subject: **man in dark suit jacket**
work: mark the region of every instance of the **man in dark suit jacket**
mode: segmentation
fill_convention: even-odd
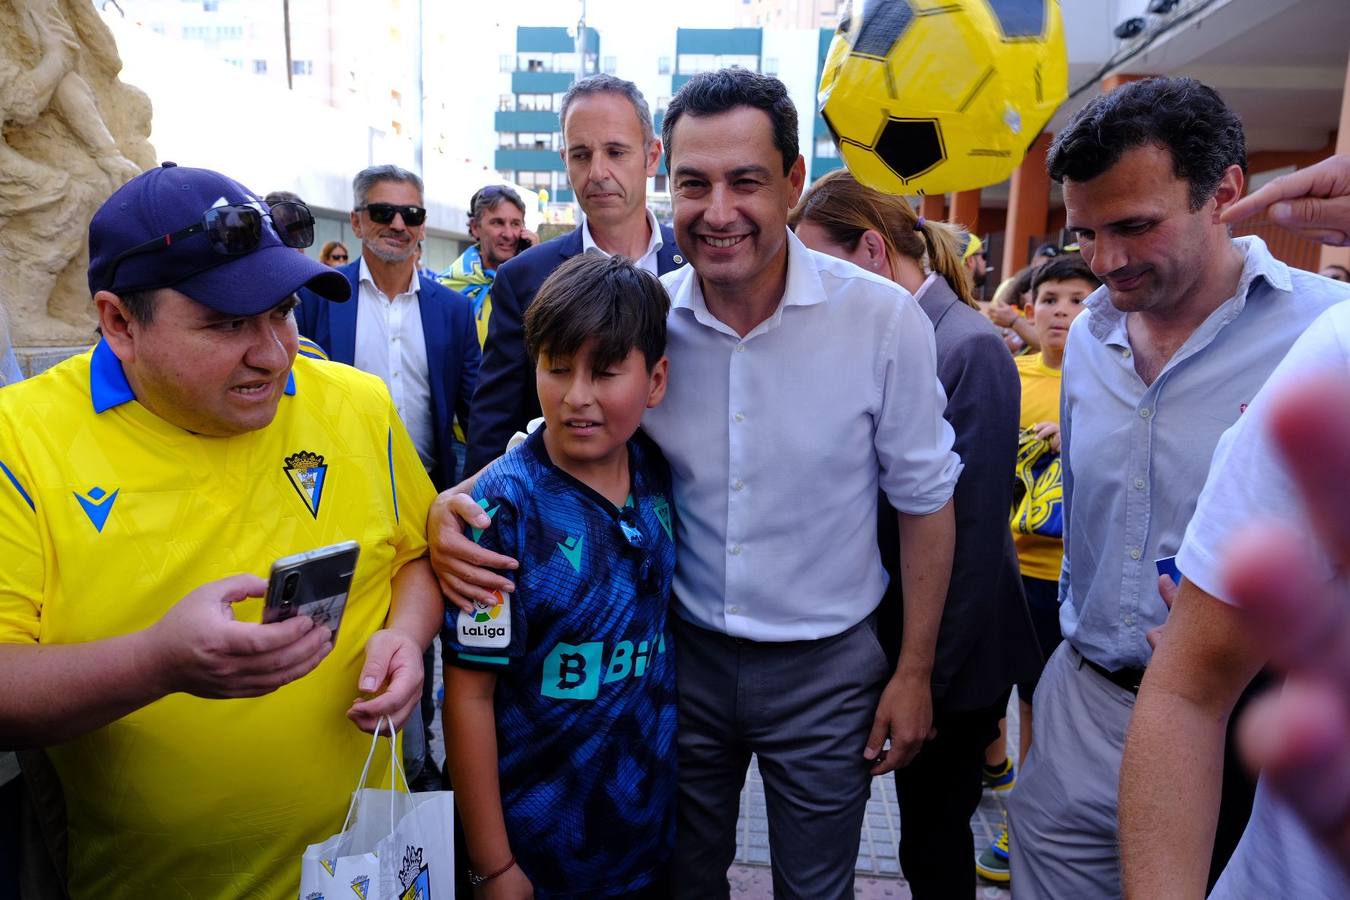
[[[936,645],[932,679],[935,736],[905,768],[895,770],[902,821],[900,852],[902,870],[917,896],[956,897],[973,895],[975,878],[970,820],[980,801],[984,748],[997,736],[1012,684],[1029,679],[1043,662],[1025,600],[1009,525],[1020,410],[1020,383],[1017,370],[997,330],[979,312],[962,302],[943,278],[938,276],[918,296],[919,306],[934,324],[938,377],[949,399],[944,415],[955,433],[954,448],[964,464],[954,495],[956,535],[951,578]],[[879,613],[879,631],[884,634],[901,634],[903,616],[896,513],[883,501],[879,519],[879,543],[891,580]],[[899,642],[892,640],[890,653],[898,652]]]
[[[363,292],[368,302],[393,304],[411,292],[415,268],[415,249],[424,232],[425,208],[421,208],[422,186],[416,175],[393,166],[378,166],[358,174],[353,224],[362,238],[362,255],[340,270],[352,284],[352,303],[332,304],[306,290],[300,291],[301,304],[296,311],[300,332],[318,344],[333,361],[358,365],[358,336]],[[452,441],[452,425],[456,415],[467,422],[480,356],[471,303],[465,297],[418,273],[416,277],[415,298],[425,352],[425,375],[427,410],[401,410],[437,489],[441,491],[458,481]],[[393,377],[383,371],[374,371],[389,381],[397,403],[402,387],[400,382],[411,376],[400,371],[393,349],[389,353]],[[388,211],[383,200],[411,200],[417,201],[393,212],[389,222],[368,221],[372,215],[381,219]],[[384,190],[407,191],[407,197],[384,197]],[[386,271],[393,287],[387,290],[379,284]],[[420,430],[410,420],[416,414],[427,427]],[[398,260],[406,243],[409,256]],[[390,330],[388,340],[397,341],[397,335]],[[419,430],[427,432],[419,441]]]
[[[545,279],[567,259],[589,250],[628,257],[659,276],[684,264],[670,228],[659,224],[646,207],[646,179],[654,174],[662,152],[645,99],[632,83],[609,75],[597,75],[572,84],[560,107],[564,144],[560,152],[567,165],[569,178],[585,217],[580,228],[525,251],[499,267],[492,289],[493,307],[469,424],[466,474],[472,474],[503,453],[510,436],[540,414],[533,373],[523,339],[523,316]]]

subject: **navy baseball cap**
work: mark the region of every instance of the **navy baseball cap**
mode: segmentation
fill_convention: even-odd
[[[198,224],[210,208],[231,205],[250,205],[267,210],[260,196],[218,172],[165,163],[132,179],[111,195],[90,221],[88,279],[91,295],[101,290],[122,294],[172,287],[197,302],[229,315],[252,316],[273,308],[304,286],[331,301],[346,301],[352,293],[345,275],[286,246],[275,232],[269,216],[263,216],[264,227],[257,247],[238,256],[216,253],[207,234],[193,234],[151,251],[126,257],[114,269],[113,262],[126,250]]]

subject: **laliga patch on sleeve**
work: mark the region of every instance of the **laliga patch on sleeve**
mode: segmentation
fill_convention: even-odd
[[[490,649],[503,649],[511,644],[511,625],[510,596],[495,591],[496,605],[491,605],[475,600],[473,613],[459,612],[457,620],[457,639],[460,644],[467,647]]]

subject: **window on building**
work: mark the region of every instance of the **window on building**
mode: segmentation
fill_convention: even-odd
[[[614,56],[604,56],[603,71],[607,74],[615,74],[617,70],[617,58]]]
[[[668,56],[662,56],[658,58],[658,75],[667,75],[671,74],[671,58]]]
[[[531,111],[552,111],[554,107],[554,94],[517,94],[517,109]]]
[[[268,71],[268,64],[266,59],[254,59],[252,62],[252,70],[255,74],[262,75],[266,75]]]
[[[545,171],[541,172],[521,171],[516,173],[516,182],[525,188],[536,191],[543,189],[552,190],[552,173]]]
[[[827,136],[816,139],[814,157],[819,159],[838,158],[839,156],[838,149],[833,140]]]
[[[763,65],[763,73],[772,76],[777,76],[778,72],[778,62],[777,58],[765,58]]]
[[[304,76],[311,75],[313,70],[313,65],[312,60],[292,60],[291,67],[291,71],[292,75],[300,75]]]
[[[659,174],[653,177],[653,187],[652,189],[654,193],[666,193],[669,191],[668,182],[668,176],[663,174]]]
[[[657,99],[656,107],[652,114],[663,114],[667,109],[671,101],[671,97],[666,96],[662,96]]]
[[[206,12],[217,12],[219,9],[219,0],[202,0],[202,9]]]
[[[509,94],[499,94],[498,111],[513,111],[513,95]]]
[[[499,67],[501,72],[509,72],[514,71],[515,64],[514,57],[509,54],[502,54],[499,58]]]

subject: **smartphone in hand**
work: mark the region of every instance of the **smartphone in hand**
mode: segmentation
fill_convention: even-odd
[[[317,624],[329,628],[335,639],[347,599],[359,554],[359,545],[353,540],[277,559],[271,569],[262,618],[263,623],[279,622],[300,615],[308,616]]]

